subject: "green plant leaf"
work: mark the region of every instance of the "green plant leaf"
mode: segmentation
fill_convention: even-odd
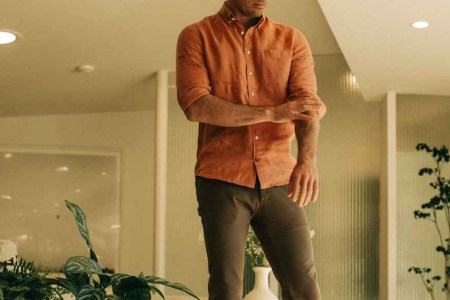
[[[150,289],[152,293],[156,293],[154,292],[158,293],[161,298],[165,299],[165,297],[161,291],[157,288],[154,286],[150,286],[149,284]]]
[[[150,296],[150,288],[146,282],[145,278],[141,278],[124,274],[120,274],[120,276],[113,277],[111,283],[114,294],[124,298],[124,299],[147,300],[151,299]]]
[[[46,281],[51,285],[55,285],[61,287],[65,289],[71,293],[75,295],[78,294],[79,290],[79,288],[76,283],[75,283],[68,279],[64,278],[46,278]]]
[[[145,276],[145,280],[149,283],[158,284],[164,285],[180,291],[182,291],[191,296],[195,297],[195,298],[200,300],[192,291],[182,284],[180,283],[172,283],[162,278],[154,276]]]
[[[95,261],[89,258],[81,256],[73,256],[75,257],[70,257],[66,262],[63,267],[63,272],[66,273],[74,273],[103,274],[102,269],[100,265]]]
[[[106,295],[103,290],[96,289],[90,285],[87,285],[83,286],[77,296],[77,300],[101,300],[105,299]]]
[[[75,218],[75,220],[78,226],[79,231],[84,240],[85,240],[90,251],[90,256],[94,261],[98,262],[97,256],[96,255],[91,244],[88,228],[87,229],[86,217],[84,213],[80,207],[73,203],[67,200],[65,200],[66,206],[70,210],[71,210]]]

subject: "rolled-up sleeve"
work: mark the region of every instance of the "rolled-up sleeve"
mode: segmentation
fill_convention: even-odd
[[[206,67],[204,55],[204,49],[201,37],[194,24],[187,27],[180,33],[177,44],[176,59],[176,70],[177,96],[179,104],[184,112],[190,107],[190,105],[200,98],[211,93],[211,89],[208,71]]]
[[[314,62],[311,49],[307,40],[303,34],[299,30],[294,30],[293,45],[293,53],[288,85],[288,100],[290,101],[308,99],[315,99],[321,101],[321,100],[317,94],[317,87],[316,78],[314,70]]]

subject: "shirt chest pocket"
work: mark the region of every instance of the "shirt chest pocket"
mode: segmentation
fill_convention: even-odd
[[[268,50],[263,50],[262,57],[262,63],[263,77],[266,84],[270,84],[275,82],[285,84],[287,85],[291,64],[291,51],[288,50],[270,49]]]

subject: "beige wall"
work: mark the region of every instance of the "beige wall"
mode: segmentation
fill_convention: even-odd
[[[64,149],[75,147],[89,149],[93,147],[108,150],[120,150],[122,157],[122,178],[120,211],[121,225],[119,257],[120,261],[118,271],[134,274],[141,272],[151,275],[153,271],[153,230],[154,174],[154,111],[135,112],[83,114],[0,118],[0,146],[7,146],[16,145],[22,147],[60,147]],[[76,235],[77,242],[81,242]]]

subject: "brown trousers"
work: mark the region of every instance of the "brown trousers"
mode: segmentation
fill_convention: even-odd
[[[261,190],[257,179],[255,188],[250,188],[218,180],[196,176],[196,187],[198,206],[198,212],[202,222],[208,261],[209,280],[208,284],[209,300],[242,300],[245,251],[246,240],[250,224],[260,241],[264,252],[281,287],[283,300],[321,300],[321,295],[316,276],[312,245],[307,218],[303,207],[298,207],[287,195],[288,185],[269,188]]]

